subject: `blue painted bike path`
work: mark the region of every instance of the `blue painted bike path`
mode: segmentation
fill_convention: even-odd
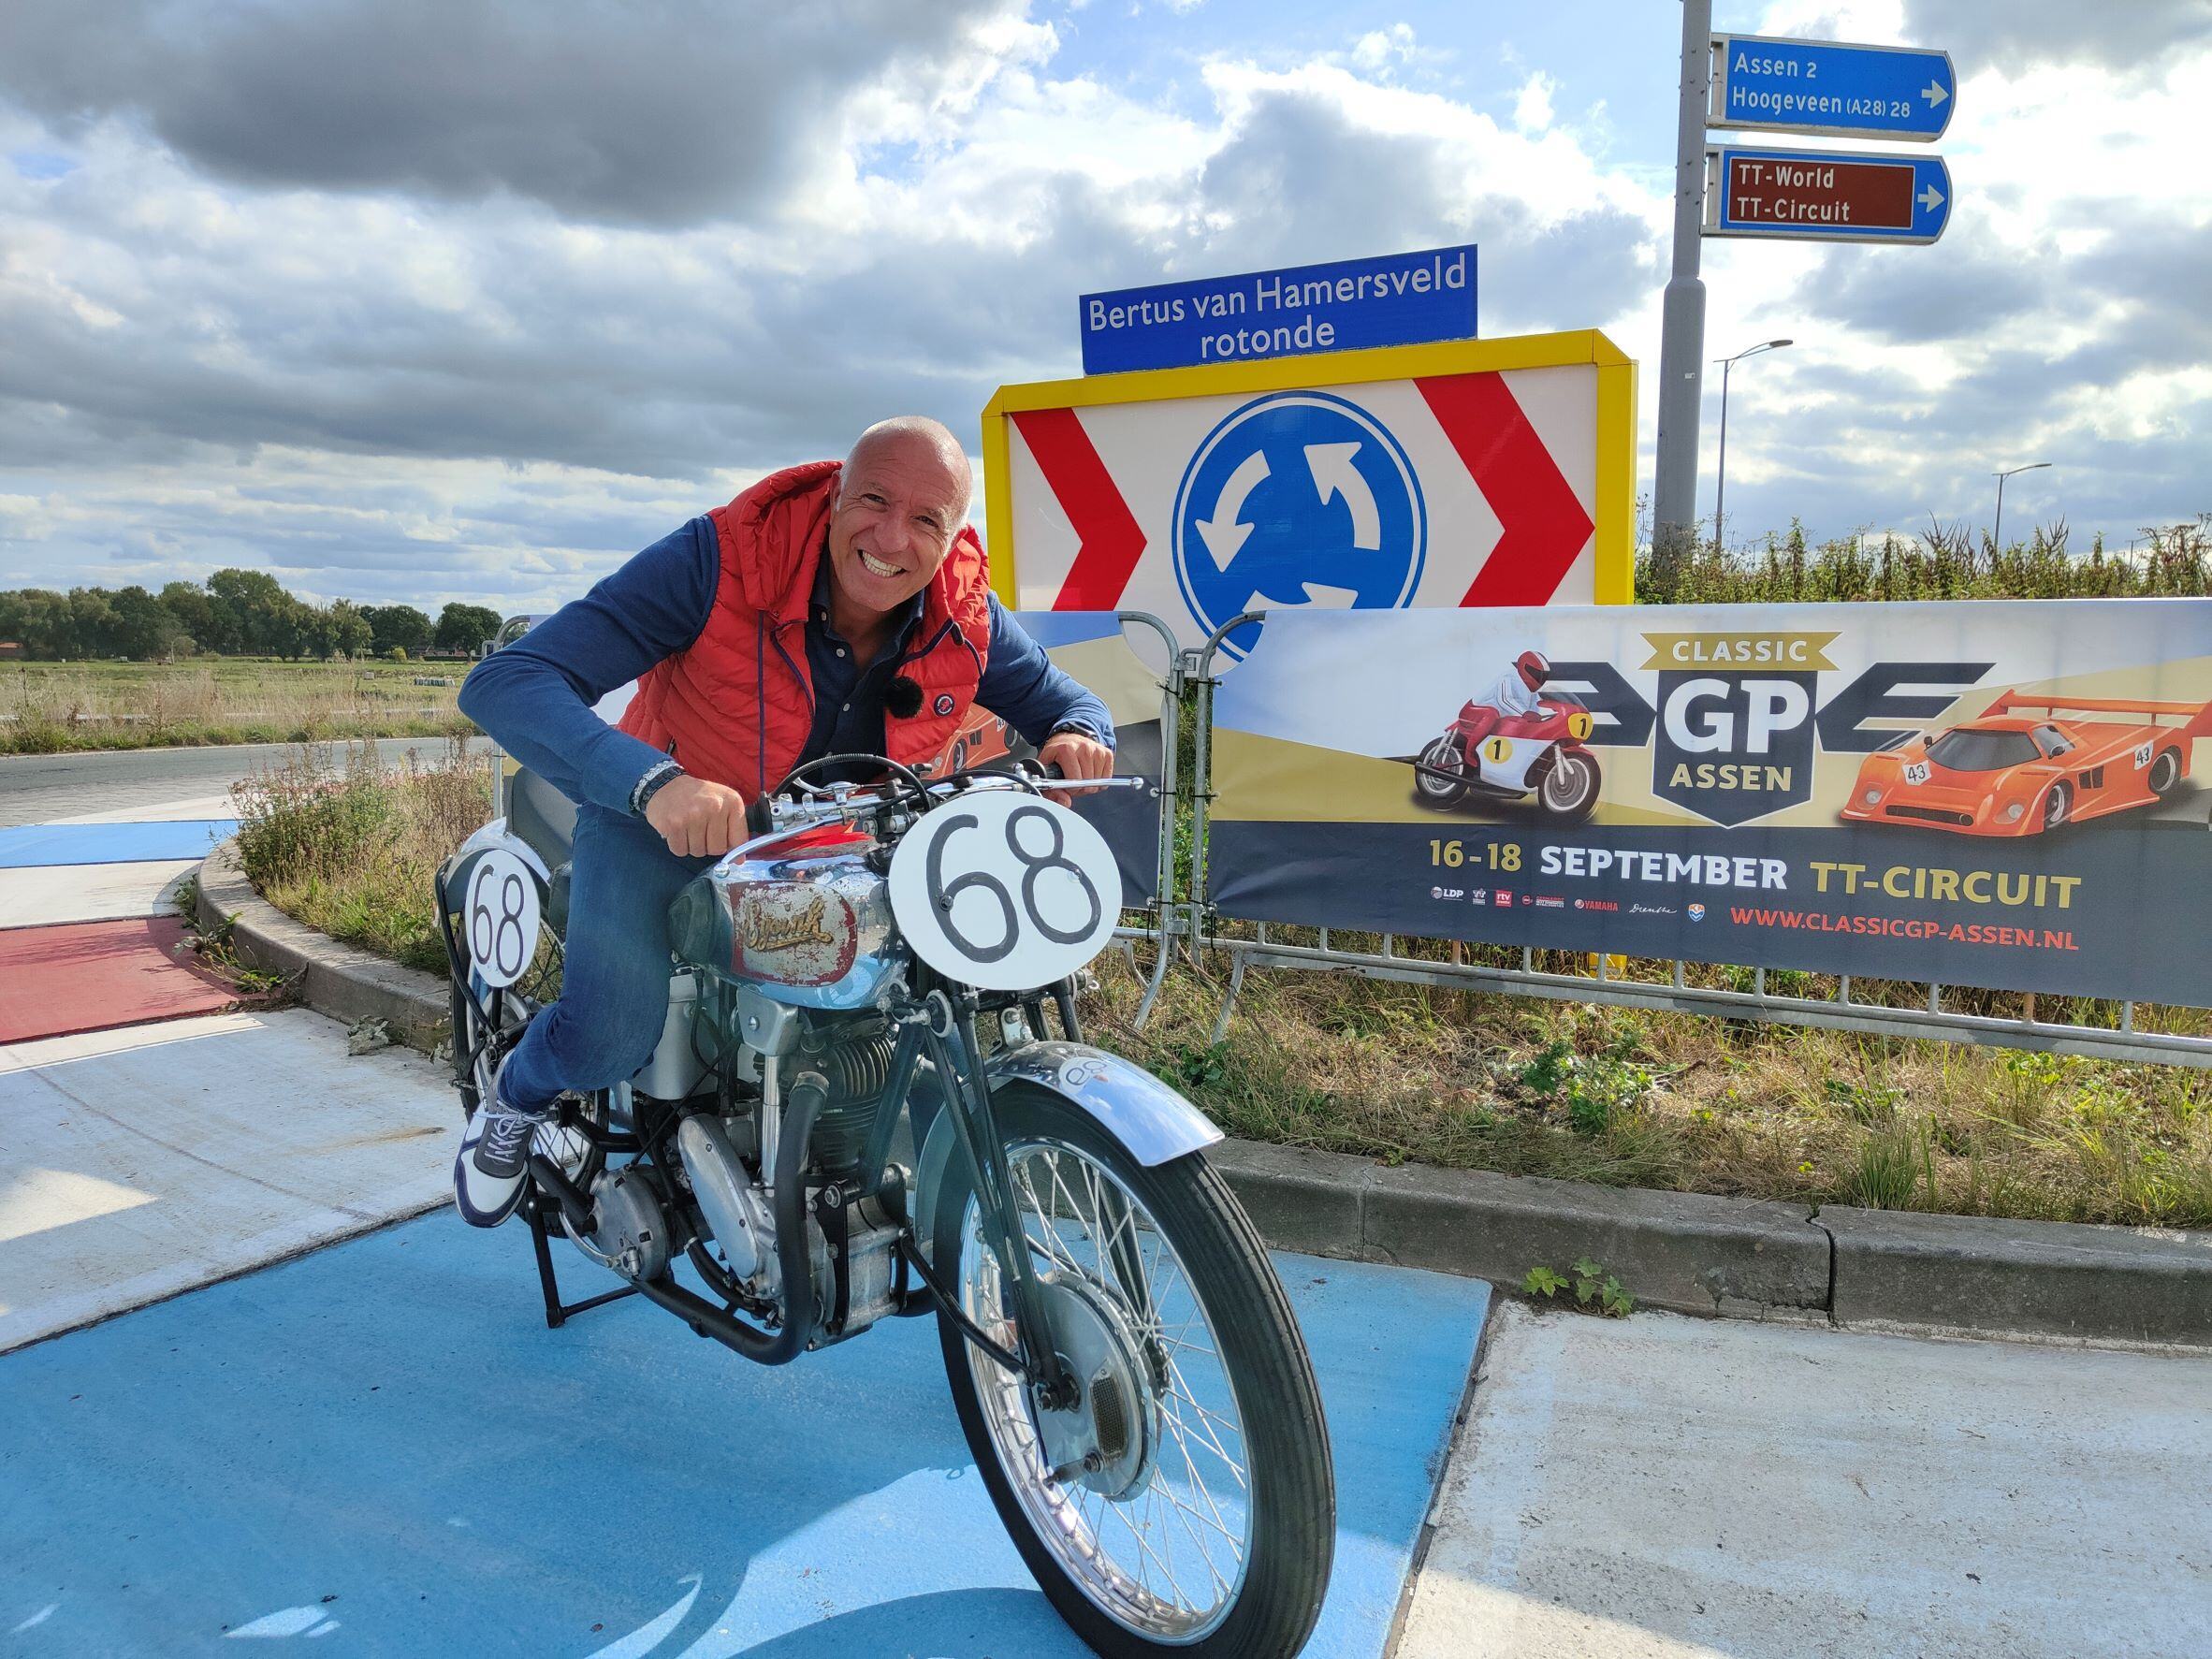
[[[235,818],[67,824],[36,824],[0,828],[0,869],[158,861],[202,857],[238,830]]]
[[[602,1655],[1046,1659],[1084,1653],[1021,1565],[972,1467],[944,1382],[933,1319],[898,1320],[780,1370],[753,1366],[633,1299],[546,1331],[521,1227],[486,1237],[444,1212],[0,1358],[0,1648],[24,1655],[230,1652],[238,1637],[314,1642],[316,1653]],[[1335,1450],[1340,1527],[1331,1594],[1309,1655],[1380,1655],[1459,1406],[1488,1299],[1479,1282],[1281,1254],[1275,1259],[1314,1355]],[[556,1248],[571,1299],[612,1282],[564,1245]]]

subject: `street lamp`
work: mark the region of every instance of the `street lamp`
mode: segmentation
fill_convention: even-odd
[[[2049,467],[2052,463],[2046,461],[2029,464],[1995,473],[1998,483],[1996,516],[1996,524],[1991,540],[1997,551],[2001,551],[2001,516],[2004,482],[2009,477],[2028,471]]]
[[[1762,342],[1726,358],[1714,360],[1724,369],[1719,446],[1719,459],[1716,496],[1714,545],[1716,549],[1721,546],[1724,517],[1725,453],[1727,423],[1727,399],[1729,372],[1734,362],[1770,350],[1793,344],[1792,339],[1783,338]]]

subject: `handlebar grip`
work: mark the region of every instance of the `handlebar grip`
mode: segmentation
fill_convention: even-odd
[[[749,837],[757,837],[770,833],[774,828],[772,799],[765,794],[749,799],[746,807],[746,822]]]
[[[1056,763],[1043,764],[1039,768],[1041,776],[1048,780],[1064,780],[1067,775],[1063,766]]]

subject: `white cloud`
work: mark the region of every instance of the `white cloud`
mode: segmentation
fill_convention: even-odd
[[[1550,126],[1553,120],[1552,96],[1559,83],[1550,76],[1540,71],[1531,75],[1519,91],[1515,104],[1514,124],[1522,133],[1537,133]]]
[[[865,421],[897,409],[935,414],[967,434],[995,384],[1072,371],[1078,293],[1183,276],[1475,240],[1486,334],[1599,325],[1642,360],[1648,459],[1671,181],[1660,155],[1624,152],[1567,72],[1528,67],[1506,122],[1407,69],[1435,50],[1403,22],[1378,22],[1336,52],[1208,58],[1173,81],[1065,68],[1062,35],[1010,0],[977,0],[924,51],[861,56],[818,93],[831,111],[793,171],[735,190],[701,172],[625,217],[603,210],[627,184],[566,182],[522,164],[479,188],[458,177],[242,179],[228,150],[211,161],[134,109],[46,116],[1,98],[0,181],[0,584],[160,581],[232,563],[265,564],[304,591],[369,599],[479,597],[506,608],[542,608],[771,466],[839,448]],[[1730,520],[1750,531],[1802,515],[1815,532],[1977,510],[1989,455],[2047,451],[2055,469],[2016,483],[2024,511],[2118,527],[2210,505],[2212,186],[2170,135],[2193,131],[2212,47],[2181,44],[2162,77],[2099,57],[1968,62],[1946,140],[1959,207],[1933,250],[1706,243],[1710,357],[1780,334],[1799,343],[1745,365],[1731,387]],[[1899,38],[1902,0],[1768,9],[1770,31]],[[546,142],[619,157],[605,112],[532,111]]]

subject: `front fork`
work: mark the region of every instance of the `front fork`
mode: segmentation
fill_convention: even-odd
[[[984,1242],[997,1255],[1011,1285],[1021,1367],[1043,1410],[1066,1409],[1076,1402],[1077,1387],[1055,1349],[1042,1308],[1042,1293],[1012,1190],[1011,1173],[983,1070],[972,1000],[963,995],[957,1002],[940,988],[927,996],[921,1011],[923,1051],[945,1083],[944,1110],[951,1113],[953,1128],[974,1173]],[[939,1297],[958,1312],[956,1286],[940,1287]],[[934,1226],[934,1217],[919,1217],[921,1226]]]

